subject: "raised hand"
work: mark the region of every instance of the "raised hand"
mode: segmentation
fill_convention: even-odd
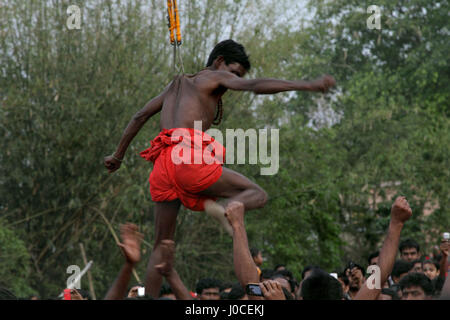
[[[110,173],[114,172],[120,168],[121,164],[121,162],[117,160],[114,156],[110,155],[112,156],[106,156],[104,159],[104,165],[108,170],[109,174]]]
[[[397,222],[403,224],[408,220],[410,219],[412,215],[412,211],[408,203],[408,202],[404,196],[399,196],[401,197],[397,197],[394,203],[391,208],[391,219],[393,222]]]
[[[168,276],[173,269],[174,260],[175,254],[175,242],[172,240],[162,240],[159,246],[160,246],[161,252],[161,260],[162,262],[155,266],[159,273],[164,276]]]
[[[127,261],[132,264],[135,264],[140,261],[141,254],[140,252],[140,248],[143,237],[143,235],[138,232],[138,227],[134,224],[128,223],[120,226],[120,231],[121,233],[122,243],[117,244],[121,247]]]
[[[259,284],[265,300],[286,300],[286,298],[282,289],[281,284],[276,281],[272,280],[268,280]]]
[[[245,225],[244,224],[244,215],[245,209],[243,203],[236,201],[232,201],[234,202],[229,203],[225,209],[225,216],[229,222],[232,227],[234,228]]]
[[[440,246],[440,250],[443,256],[444,256],[448,257],[450,250],[450,241],[448,240],[442,240]]]

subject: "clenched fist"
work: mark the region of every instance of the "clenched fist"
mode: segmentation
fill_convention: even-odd
[[[412,211],[408,203],[408,202],[404,196],[400,196],[402,197],[397,197],[391,209],[391,220],[395,222],[404,223],[409,219],[410,219],[412,215]]]

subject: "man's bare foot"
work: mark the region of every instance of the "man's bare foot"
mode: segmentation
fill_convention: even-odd
[[[171,271],[173,267],[175,251],[175,242],[172,240],[162,240],[159,246],[160,246],[161,254],[161,263],[157,265],[155,265],[155,267],[161,275],[168,275]]]
[[[226,208],[225,211],[225,216],[227,219],[229,223],[233,228],[244,225],[244,215],[245,209],[243,203],[236,201],[232,201],[234,202],[229,203]]]
[[[206,200],[204,205],[205,207],[205,212],[209,215],[216,219],[225,229],[230,236],[232,236],[233,232],[232,228],[227,219],[225,216],[225,209],[223,206],[212,200]]]

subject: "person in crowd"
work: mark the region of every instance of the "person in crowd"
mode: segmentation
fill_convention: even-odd
[[[270,280],[274,273],[274,270],[270,269],[262,269],[261,272],[260,278],[260,282],[264,282],[265,281]]]
[[[376,252],[371,253],[368,258],[368,263],[369,267],[371,265],[377,265],[378,263],[379,251],[374,251]]]
[[[308,277],[302,281],[301,289],[301,293],[300,295],[302,300],[344,300],[344,295],[341,283],[336,279],[321,269],[315,268]]]
[[[400,280],[399,285],[401,289],[402,295],[401,300],[428,300],[432,299],[434,292],[434,288],[431,280],[427,276],[422,273],[410,273],[405,276]]]
[[[432,281],[438,277],[439,277],[440,271],[440,265],[438,262],[431,260],[425,260],[423,263],[423,273]]]
[[[117,244],[121,248],[125,258],[125,262],[118,276],[104,298],[106,300],[120,300],[124,299],[134,266],[140,261],[141,255],[140,248],[143,237],[143,235],[138,232],[138,228],[135,224],[127,223],[120,227],[122,243]]]
[[[353,299],[361,288],[365,281],[365,272],[363,267],[357,264],[353,264],[346,269],[346,273],[349,280],[349,289],[347,298]]]
[[[345,272],[342,272],[338,273],[338,281],[341,283],[344,296],[344,300],[351,300],[351,299],[348,293],[349,291],[349,280]]]
[[[172,289],[169,284],[165,283],[163,283],[161,287],[160,292],[159,299],[160,299],[177,300],[177,299]]]
[[[405,197],[397,197],[391,208],[391,216],[387,234],[380,251],[378,263],[379,269],[379,284],[385,284],[393,268],[397,253],[397,249],[399,244],[401,232],[406,221],[410,219],[412,215],[412,211]],[[380,294],[382,289],[381,286],[377,287],[365,282],[355,296],[354,300],[376,300]]]
[[[248,296],[245,291],[243,287],[237,282],[232,285],[231,289],[228,294],[226,298],[226,300],[249,300]]]
[[[410,271],[411,272],[415,272],[422,273],[424,272],[423,267],[423,263],[421,259],[418,259],[411,262],[412,268]]]
[[[213,278],[202,278],[197,282],[196,286],[196,290],[197,296],[199,300],[220,300],[220,293],[221,281],[217,279]]]
[[[392,271],[391,276],[392,279],[394,284],[398,284],[402,278],[408,274],[412,269],[413,267],[412,262],[410,262],[403,260],[396,260],[394,264]]]
[[[257,266],[257,270],[260,277],[261,275],[261,267],[263,263],[262,251],[257,248],[254,247],[250,249],[251,254],[256,266]]]
[[[275,265],[275,266],[273,270],[275,272],[280,271],[286,269],[286,265],[284,264],[279,264]]]
[[[415,240],[411,239],[407,239],[403,241],[399,244],[400,258],[401,259],[405,261],[410,262],[421,259],[420,250],[420,246]]]

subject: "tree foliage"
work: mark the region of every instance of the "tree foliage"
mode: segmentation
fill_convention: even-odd
[[[224,120],[218,128],[224,132],[226,128],[280,128],[280,170],[275,176],[260,176],[260,165],[229,165],[259,184],[268,192],[270,199],[266,208],[246,214],[246,224],[251,246],[260,247],[268,259],[263,268],[285,262],[298,278],[304,265],[315,263],[329,270],[341,269],[346,260],[353,259],[363,264],[368,253],[379,247],[388,223],[390,206],[395,195],[405,194],[413,206],[414,216],[404,229],[404,236],[414,236],[426,250],[435,245],[440,233],[449,227],[450,164],[448,31],[446,27],[448,1],[380,1],[382,30],[368,29],[366,25],[368,1],[312,1],[304,9],[293,1],[205,1],[181,1],[182,53],[185,71],[192,74],[203,68],[210,51],[218,41],[231,38],[246,45],[253,67],[249,77],[270,77],[288,79],[311,79],[324,73],[334,74],[339,85],[332,94],[286,93],[268,97],[239,92],[228,93],[224,100]],[[6,234],[0,248],[12,254],[12,260],[0,260],[0,271],[19,265],[17,273],[8,273],[6,285],[24,296],[35,289],[43,297],[55,297],[66,284],[68,265],[84,266],[78,243],[83,243],[89,260],[94,260],[92,271],[97,297],[105,293],[119,270],[122,258],[105,219],[118,231],[120,222],[137,222],[145,236],[143,260],[136,269],[142,281],[153,242],[153,207],[148,188],[149,165],[137,155],[159,131],[159,117],[150,120],[130,146],[124,164],[117,173],[109,176],[102,164],[103,157],[113,151],[132,115],[166,86],[173,76],[173,57],[168,35],[165,2],[136,0],[42,1],[7,1],[0,8],[0,163],[0,232]],[[182,209],[177,221],[177,269],[189,288],[193,288],[199,278],[211,276],[226,280],[234,279],[231,240],[216,223],[203,214]],[[82,10],[81,30],[67,30],[67,6],[77,4]],[[429,208],[434,209],[431,215],[422,214]],[[306,19],[305,10],[314,14]]]

